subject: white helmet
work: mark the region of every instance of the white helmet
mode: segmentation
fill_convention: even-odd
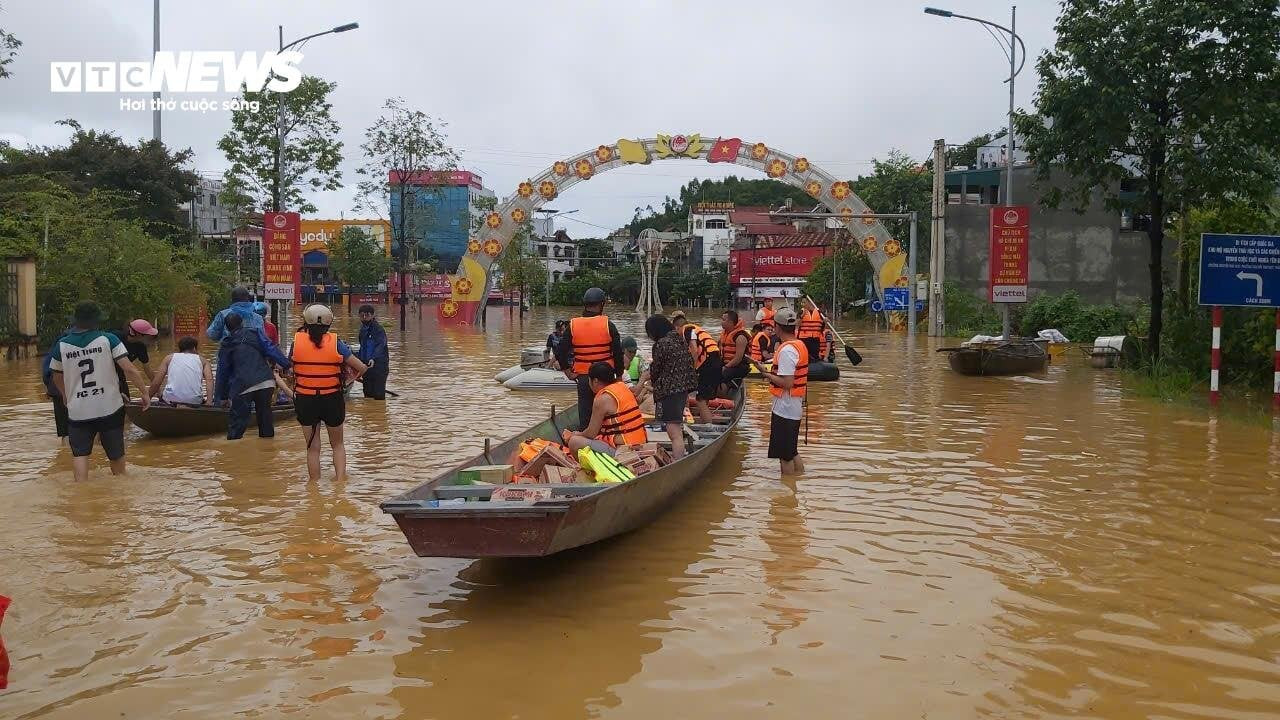
[[[309,325],[323,325],[327,326],[332,325],[333,319],[333,314],[329,308],[321,304],[314,304],[309,306],[304,310],[303,315],[304,322]]]

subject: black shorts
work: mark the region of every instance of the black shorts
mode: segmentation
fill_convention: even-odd
[[[798,453],[798,444],[801,421],[784,418],[776,414],[771,414],[770,433],[768,451],[768,457],[785,461],[789,461],[795,458]]]
[[[125,413],[122,409],[108,416],[91,420],[79,421],[71,420],[68,424],[68,441],[74,457],[85,457],[91,454],[95,439],[99,440],[109,460],[117,460],[125,456],[125,446],[123,433]]]
[[[664,396],[656,401],[656,420],[665,423],[683,423],[684,413],[687,407],[688,397],[688,392],[679,392]]]
[[[345,395],[342,391],[318,395],[310,395],[299,393],[295,397],[296,417],[301,426],[312,426],[322,422],[328,427],[336,427],[342,425],[345,420]]]
[[[697,369],[698,387],[696,396],[697,400],[703,401],[713,399],[717,396],[719,386],[721,382],[722,368],[720,360],[712,355]]]
[[[51,396],[56,431],[58,438],[68,437],[69,433],[69,421],[68,410],[60,397]]]

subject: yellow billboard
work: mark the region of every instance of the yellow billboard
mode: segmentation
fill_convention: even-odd
[[[327,254],[329,244],[338,238],[344,227],[350,226],[362,229],[382,245],[387,256],[390,256],[391,242],[390,221],[379,219],[351,219],[329,220],[303,219],[300,223],[300,237],[301,251],[305,253],[318,250]]]

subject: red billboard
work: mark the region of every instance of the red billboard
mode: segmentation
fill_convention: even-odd
[[[300,237],[300,215],[295,212],[264,213],[263,246],[263,294],[266,299],[295,300],[300,296],[301,266]]]
[[[754,249],[735,249],[730,252],[729,263],[730,284],[736,284],[756,278],[804,277],[809,274],[815,262],[827,254],[827,246],[801,246],[797,247],[762,248]]]
[[[989,298],[992,303],[1027,303],[1028,295],[1029,273],[1028,241],[1029,237],[1029,206],[995,206],[990,211]]]
[[[415,171],[406,173],[405,171],[391,170],[388,174],[389,184],[396,185],[402,182],[411,185],[436,186],[472,186],[478,188],[482,188],[482,176],[468,171]]]

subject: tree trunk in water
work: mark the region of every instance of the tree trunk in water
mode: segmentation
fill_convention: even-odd
[[[1162,267],[1164,232],[1164,219],[1163,196],[1153,192],[1150,197],[1151,215],[1148,231],[1150,250],[1150,278],[1151,292],[1150,296],[1151,310],[1148,344],[1148,357],[1153,362],[1159,359],[1160,344],[1163,321],[1163,305],[1164,295]]]
[[[1190,264],[1192,260],[1188,240],[1184,232],[1180,236],[1178,243],[1179,271],[1178,286],[1178,305],[1181,310],[1186,311],[1190,305],[1189,299],[1190,285]]]

